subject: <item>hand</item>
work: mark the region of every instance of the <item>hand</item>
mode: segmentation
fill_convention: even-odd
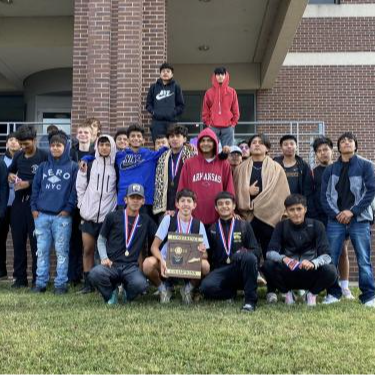
[[[10,173],[9,172],[8,178],[8,182],[12,184],[15,183],[18,178],[16,174]]]
[[[307,271],[315,269],[315,267],[313,263],[307,260],[303,260],[300,264],[299,268]]]
[[[14,185],[14,189],[15,191],[22,190],[26,189],[30,187],[30,185],[29,181],[23,181],[19,179],[18,180]]]
[[[226,145],[227,146],[222,147],[222,153],[229,154],[230,152],[230,147]]]
[[[200,243],[197,248],[198,248],[198,251],[202,252],[200,253],[205,253],[207,249],[206,248],[205,244],[204,243]]]
[[[336,217],[337,220],[342,224],[349,224],[353,216],[353,213],[349,210],[343,210],[345,211],[341,211]]]
[[[251,196],[255,196],[259,194],[259,187],[257,186],[258,182],[259,181],[255,181],[251,186],[250,184],[249,191],[249,192]]]
[[[161,273],[161,276],[165,278],[167,278],[166,273],[167,269],[165,260],[163,259],[161,259],[160,263],[161,271],[160,269]]]
[[[60,217],[66,217],[70,215],[70,213],[66,211],[62,210],[64,211],[62,211],[57,215]]]
[[[39,214],[39,212],[37,211],[32,211],[32,215],[34,219],[34,220],[38,218]]]
[[[111,268],[113,263],[109,258],[106,258],[101,260],[101,265],[103,265],[103,266]]]
[[[168,210],[170,211],[166,211],[164,215],[164,216],[168,215],[172,217],[174,217],[175,213],[175,211],[173,210]]]
[[[239,220],[243,221],[242,217],[238,214],[234,214],[234,218],[237,220]]]
[[[87,163],[85,161],[81,160],[79,163],[79,170],[83,173],[87,173]]]
[[[299,261],[296,260],[288,257],[284,257],[286,258],[283,258],[283,263],[292,271],[294,271],[300,265]]]

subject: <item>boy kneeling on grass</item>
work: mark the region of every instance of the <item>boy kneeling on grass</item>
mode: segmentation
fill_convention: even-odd
[[[183,189],[176,194],[176,207],[178,212],[175,216],[166,215],[161,222],[154,239],[151,249],[152,256],[145,259],[143,266],[143,271],[152,283],[158,287],[160,296],[160,303],[167,303],[171,301],[172,291],[176,278],[167,278],[166,273],[166,260],[168,244],[168,232],[174,232],[184,234],[199,234],[203,236],[203,243],[199,244],[198,250],[203,253],[202,258],[201,270],[202,278],[209,273],[210,267],[207,258],[207,250],[209,246],[204,225],[199,220],[192,217],[192,212],[197,206],[195,193],[188,189]],[[184,279],[184,286],[181,287],[180,291],[183,301],[187,304],[192,303],[192,292],[194,287],[198,286],[199,280],[194,280]]]
[[[319,293],[333,285],[338,277],[336,267],[332,264],[329,245],[324,225],[318,220],[305,218],[307,210],[306,198],[298,194],[292,194],[287,197],[284,203],[288,217],[288,219],[282,221],[277,224],[268,247],[267,258],[263,266],[263,271],[268,284],[278,289],[281,293],[285,293],[285,303],[292,306],[295,302],[292,290],[308,290],[306,297],[306,305],[312,307],[316,306],[316,297]]]
[[[250,222],[239,220],[235,218],[234,213],[236,205],[234,195],[228,192],[220,192],[215,199],[215,208],[220,217],[216,223],[212,224],[208,233],[210,248],[208,253],[210,263],[212,270],[208,276],[203,280],[200,289],[202,293],[206,298],[219,299],[231,299],[236,296],[237,290],[243,289],[245,296],[245,302],[242,308],[243,312],[251,312],[255,311],[257,300],[257,286],[258,264],[261,255],[261,251],[255,236]]]
[[[50,262],[50,253],[51,245],[54,244],[57,257],[55,284],[55,294],[63,294],[67,292],[69,253],[69,246],[72,228],[72,214],[77,202],[77,196],[75,187],[78,165],[69,158],[70,149],[66,134],[59,130],[49,134],[50,153],[47,161],[40,164],[33,182],[30,204],[35,224],[35,234],[37,242],[37,258],[36,285],[31,291],[38,293],[45,292],[49,280]]]
[[[126,209],[109,213],[104,220],[97,243],[101,264],[94,267],[90,272],[88,278],[92,285],[97,288],[103,297],[106,303],[112,305],[118,303],[118,290],[117,286],[122,283],[124,287],[124,302],[131,301],[147,290],[148,286],[146,278],[139,268],[138,262],[141,252],[147,242],[151,243],[155,235],[156,229],[156,224],[145,214],[141,214],[140,210],[145,201],[144,187],[139,184],[131,184],[128,187],[125,199]]]

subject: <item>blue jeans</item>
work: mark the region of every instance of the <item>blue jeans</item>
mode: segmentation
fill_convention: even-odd
[[[329,220],[327,226],[327,235],[330,245],[331,255],[333,264],[337,267],[341,253],[343,243],[346,235],[349,235],[356,255],[359,273],[359,287],[362,293],[359,297],[362,303],[369,301],[375,298],[375,286],[371,261],[371,247],[370,226],[370,222],[358,222],[354,220],[348,225],[341,224],[337,221]],[[342,294],[341,289],[336,281],[332,287],[328,289],[328,293],[338,298],[340,298]]]
[[[72,228],[72,218],[69,216],[65,217],[54,215],[45,214],[40,212],[38,217],[35,221],[35,234],[37,241],[37,270],[36,287],[46,287],[49,280],[50,266],[50,255],[51,247],[54,243],[57,258],[56,275],[54,282],[56,288],[65,287],[68,280],[67,273],[68,273],[69,253],[69,247]]]

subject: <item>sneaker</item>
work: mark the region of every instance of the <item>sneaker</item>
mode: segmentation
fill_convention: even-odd
[[[245,303],[241,309],[242,312],[251,313],[255,311],[255,306],[249,303]]]
[[[310,307],[315,307],[316,305],[316,295],[315,295],[310,292],[309,292],[307,293],[306,294],[306,305]]]
[[[364,303],[364,306],[370,308],[375,308],[375,298],[371,300]]]
[[[125,304],[129,302],[127,297],[127,293],[125,288],[123,288],[122,295],[122,302]]]
[[[169,288],[164,285],[162,285],[159,291],[160,301],[160,303],[164,304],[170,302],[172,296],[172,292],[170,288]]]
[[[294,296],[292,291],[290,291],[285,294],[285,304],[289,306],[295,304]]]
[[[34,293],[45,293],[46,291],[46,287],[34,286],[36,287],[31,288],[31,292]]]
[[[57,295],[62,295],[68,293],[68,288],[65,286],[61,286],[63,287],[56,287],[54,290],[54,294]]]
[[[112,292],[112,296],[111,297],[107,302],[108,305],[117,305],[118,303],[118,290],[117,288]]]
[[[277,295],[278,294],[271,292],[273,293],[267,293],[266,298],[267,303],[269,304],[273,304],[277,303],[278,300]]]
[[[257,281],[258,286],[266,286],[267,284],[267,282],[263,276],[259,273],[258,272]]]
[[[325,305],[332,304],[336,303],[340,301],[341,300],[337,298],[332,295],[328,294],[324,299],[322,303],[323,304]]]
[[[188,305],[192,303],[193,302],[192,295],[192,289],[190,285],[192,284],[188,283],[180,288],[180,292],[183,302]]]
[[[351,292],[349,288],[342,288],[342,294],[345,299],[350,300],[354,300],[355,298]]]
[[[15,280],[13,284],[12,283],[11,288],[17,289],[21,288],[25,288],[28,287],[28,282],[26,279],[25,281],[19,280]]]

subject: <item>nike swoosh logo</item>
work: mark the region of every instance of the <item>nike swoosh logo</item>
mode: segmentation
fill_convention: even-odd
[[[156,95],[156,99],[159,100],[165,99],[173,95],[175,93],[171,92],[160,92],[160,93]]]

